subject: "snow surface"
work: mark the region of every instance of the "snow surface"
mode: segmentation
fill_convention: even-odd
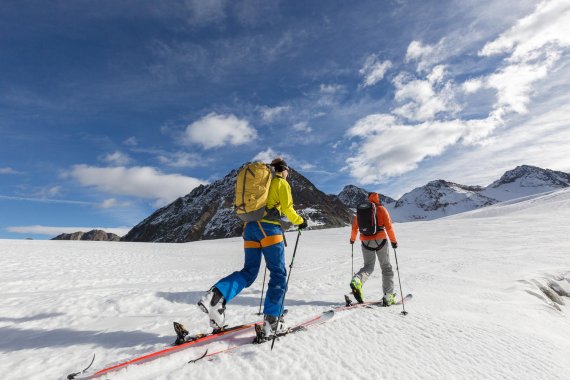
[[[414,293],[414,299],[406,304],[407,316],[401,315],[402,306],[344,311],[325,324],[277,341],[273,352],[269,344],[251,345],[193,364],[184,364],[203,353],[204,348],[190,349],[141,365],[136,365],[104,377],[112,379],[266,379],[354,379],[570,379],[570,298],[554,293],[567,294],[570,290],[570,191],[564,190],[432,221],[395,224],[399,243],[398,258],[404,293]],[[85,367],[96,353],[94,369],[165,347],[173,341],[172,321],[181,321],[192,333],[207,330],[207,318],[194,304],[217,279],[241,268],[243,258],[241,237],[180,244],[105,242],[0,240],[0,379],[60,379]],[[306,231],[301,236],[287,295],[288,321],[292,325],[341,303],[351,277],[350,228]],[[263,276],[261,271],[257,281],[227,306],[228,324],[256,321]],[[363,288],[368,299],[380,298],[381,279],[379,266]],[[296,232],[289,232],[287,254],[290,263]],[[363,263],[359,249],[355,246],[354,259],[355,270]]]

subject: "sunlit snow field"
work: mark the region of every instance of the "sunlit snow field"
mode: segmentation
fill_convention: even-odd
[[[324,325],[278,340],[272,352],[269,344],[251,345],[192,364],[185,363],[203,353],[205,347],[190,349],[144,364],[132,366],[104,377],[111,379],[263,379],[267,378],[324,379],[375,378],[398,379],[570,379],[570,191],[564,190],[433,221],[395,224],[399,245],[398,256],[403,292],[414,294],[414,299],[406,304],[407,316],[401,315],[402,307],[363,309],[341,312]],[[172,321],[181,321],[192,333],[208,330],[207,318],[195,305],[202,294],[219,278],[241,268],[243,258],[241,237],[183,244],[0,240],[0,379],[60,379],[85,367],[96,353],[95,369],[168,346],[173,340]],[[348,228],[302,232],[286,299],[289,324],[300,322],[343,302],[352,271]],[[263,266],[256,282],[227,306],[227,324],[256,321],[263,275]],[[363,288],[368,300],[378,299],[381,294],[380,266]],[[287,254],[290,263],[296,232],[289,232]],[[355,271],[363,264],[359,248],[354,249]]]

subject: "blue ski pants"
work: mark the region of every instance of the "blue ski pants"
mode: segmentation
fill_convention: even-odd
[[[243,268],[218,281],[214,286],[221,292],[228,303],[243,290],[251,285],[257,277],[263,255],[270,274],[264,306],[264,314],[275,316],[279,316],[280,308],[286,289],[286,276],[285,255],[283,237],[281,227],[272,223],[258,222],[248,222],[245,226],[243,235],[245,256]]]

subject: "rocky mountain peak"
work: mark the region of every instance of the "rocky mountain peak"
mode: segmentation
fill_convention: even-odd
[[[358,187],[354,185],[346,185],[343,189],[338,195],[338,199],[343,203],[350,208],[355,209],[358,205],[367,201],[368,197],[369,191]],[[382,194],[379,195],[380,200],[383,205],[387,205],[397,202],[390,197],[386,196]]]
[[[521,165],[504,173],[502,177],[488,186],[490,188],[496,188],[519,180],[521,187],[530,187],[543,186],[546,184],[556,187],[562,188],[570,186],[570,174],[558,171],[554,171],[549,169],[543,169],[538,167],[527,165]]]
[[[243,228],[243,223],[236,215],[233,207],[237,169],[233,169],[223,178],[208,185],[201,185],[194,189],[187,195],[156,211],[132,229],[122,240],[128,241],[182,242],[240,236]],[[288,179],[291,186],[295,210],[307,220],[311,228],[323,228],[344,226],[349,223],[351,215],[347,207],[334,197],[330,197],[319,190],[305,177],[291,168]]]

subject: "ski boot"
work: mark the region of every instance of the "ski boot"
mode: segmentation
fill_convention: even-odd
[[[396,303],[395,296],[396,294],[392,292],[390,293],[388,293],[384,294],[383,299],[383,306],[386,307],[393,305]]]
[[[218,332],[224,329],[225,315],[225,306],[226,302],[220,291],[215,287],[213,287],[199,300],[198,305],[203,312],[209,314],[210,325],[214,330],[214,332]]]
[[[186,337],[188,334],[188,332],[183,325],[177,322],[173,322],[175,332],[176,332],[177,337],[175,343],[174,341],[174,345],[178,345],[182,344],[186,342]]]
[[[358,277],[354,277],[350,284],[351,289],[354,296],[358,303],[363,303],[364,301],[363,297],[362,284],[361,280]]]
[[[285,323],[283,315],[279,319],[275,316],[269,315],[265,315],[263,325],[256,325],[255,327],[256,337],[253,343],[262,343],[268,340],[273,338],[274,335],[278,336],[283,335],[288,332],[288,328]]]

